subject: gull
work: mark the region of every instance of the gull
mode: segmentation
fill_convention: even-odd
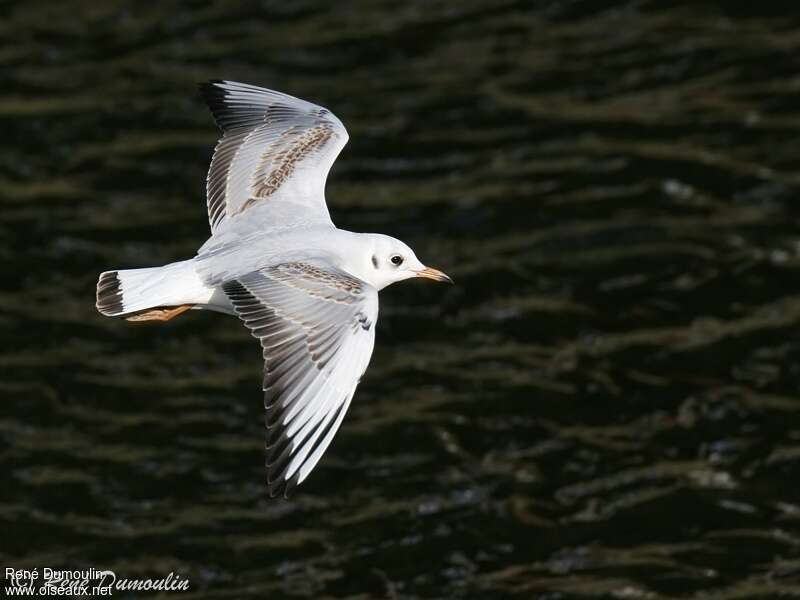
[[[333,224],[326,204],[325,185],[330,168],[349,138],[341,121],[326,108],[282,93],[232,81],[211,81],[200,85],[200,91],[223,134],[214,151],[207,178],[206,193],[211,235],[193,258],[157,267],[102,272],[97,285],[96,306],[102,315],[136,321],[168,321],[193,308],[236,315],[261,344],[264,361],[263,383],[266,433],[266,480],[269,496],[287,495],[309,476],[338,430],[373,351],[378,310],[378,291],[393,283],[417,277],[452,283],[447,274],[423,264],[406,244],[387,235],[344,231]]]

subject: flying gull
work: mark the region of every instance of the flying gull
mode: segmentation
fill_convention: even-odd
[[[448,275],[422,264],[406,244],[387,235],[350,232],[336,228],[329,215],[324,194],[328,172],[349,137],[344,125],[329,110],[286,94],[231,81],[212,81],[199,86],[223,134],[215,149],[207,178],[207,204],[211,235],[193,258],[159,267],[103,272],[98,281],[96,308],[104,315],[135,321],[167,321],[190,309],[203,309],[236,315],[261,343],[265,364],[263,385],[266,414],[267,486],[270,496],[284,495],[308,477],[339,427],[372,354],[378,310],[378,291],[393,283],[417,276],[451,283]]]

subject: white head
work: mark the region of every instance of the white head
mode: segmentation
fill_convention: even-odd
[[[441,271],[428,267],[421,263],[412,250],[404,243],[394,238],[380,234],[359,234],[359,250],[346,266],[349,272],[370,284],[379,290],[393,283],[414,277],[420,277],[452,283],[451,279]]]

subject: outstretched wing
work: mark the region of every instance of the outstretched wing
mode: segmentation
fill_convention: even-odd
[[[264,201],[297,203],[317,211],[329,220],[324,191],[328,173],[337,156],[348,140],[348,134],[341,121],[327,109],[285,94],[245,84],[227,81],[212,81],[200,85],[200,90],[224,134],[216,146],[207,178],[207,205],[212,234],[225,221]]]
[[[267,483],[270,496],[288,492],[305,479],[317,463],[338,429],[359,381],[369,362],[374,344],[374,331],[378,313],[377,289],[325,263],[293,262],[262,269],[225,284],[224,289],[239,317],[261,343],[265,362],[264,384],[266,413]]]

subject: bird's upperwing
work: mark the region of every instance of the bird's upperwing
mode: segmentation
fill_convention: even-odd
[[[293,202],[319,212],[326,220],[330,220],[324,194],[327,175],[336,158],[348,140],[348,133],[340,120],[327,109],[285,94],[245,84],[227,81],[212,81],[200,85],[200,91],[210,108],[218,125],[224,132],[215,149],[207,179],[207,205],[212,234],[225,221],[262,202]]]
[[[374,344],[374,333],[378,312],[378,296],[375,288],[324,262],[294,262],[274,266],[250,273],[223,286],[239,317],[261,343],[265,362],[264,384],[266,413],[267,483],[270,496],[288,492],[305,479],[317,463],[338,429],[359,381],[369,362]]]

